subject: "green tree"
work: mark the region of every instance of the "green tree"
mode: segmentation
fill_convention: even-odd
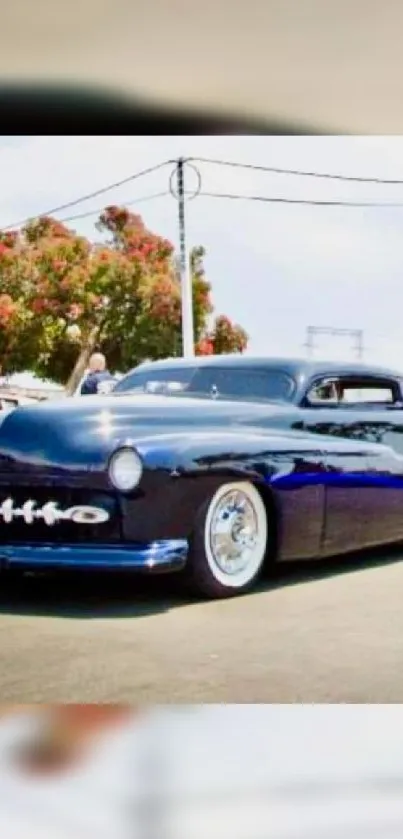
[[[74,389],[94,348],[105,352],[112,369],[124,371],[146,358],[159,358],[181,354],[181,292],[177,258],[169,241],[147,229],[142,219],[125,208],[110,206],[101,214],[97,227],[106,237],[105,244],[94,244],[53,218],[43,217],[29,223],[18,233],[0,233],[0,348],[3,371],[30,369],[44,377],[68,384],[70,391]],[[234,326],[226,316],[220,316],[212,321],[211,287],[205,275],[203,247],[196,247],[191,252],[190,263],[193,291],[193,310],[197,353],[243,352],[247,344],[247,336],[241,327]]]

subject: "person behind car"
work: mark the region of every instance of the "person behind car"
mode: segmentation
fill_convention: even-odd
[[[114,382],[114,378],[107,368],[106,359],[102,353],[96,352],[91,357],[89,363],[89,371],[81,387],[80,392],[81,395],[94,395],[107,392],[110,390]]]

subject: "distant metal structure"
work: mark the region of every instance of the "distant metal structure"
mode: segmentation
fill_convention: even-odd
[[[340,336],[347,336],[351,338],[353,342],[353,348],[355,356],[358,360],[362,359],[364,351],[364,333],[362,329],[355,329],[337,328],[321,326],[308,326],[306,332],[306,341],[304,345],[308,356],[312,357],[315,347],[315,337],[319,335]]]

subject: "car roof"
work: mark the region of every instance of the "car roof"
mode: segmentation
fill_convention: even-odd
[[[196,365],[200,367],[229,367],[234,366],[239,367],[264,367],[268,369],[279,369],[296,379],[309,379],[317,375],[332,374],[372,376],[378,376],[382,378],[403,379],[403,373],[379,366],[366,365],[359,362],[333,361],[320,361],[308,359],[259,356],[229,354],[231,355],[201,356],[190,358],[172,358],[149,362],[144,362],[129,372],[157,369],[168,369],[182,367],[191,367]]]

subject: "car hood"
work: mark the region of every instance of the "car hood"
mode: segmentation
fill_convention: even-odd
[[[79,400],[59,400],[19,408],[4,416],[0,424],[0,472],[30,470],[41,466],[63,471],[67,468],[82,471],[103,469],[111,453],[119,445],[178,435],[183,439],[184,435],[196,435],[210,431],[233,431],[245,424],[253,426],[273,414],[273,425],[282,424],[282,419],[290,413],[281,406],[274,406],[157,396],[138,395],[129,397],[84,397]]]
[[[196,453],[205,454],[223,451],[223,442],[234,453],[244,445],[246,432],[249,440],[248,450],[267,448],[269,431],[271,451],[297,446],[301,452],[321,449],[325,445],[335,451],[380,450],[380,445],[318,435],[302,430],[296,430],[300,424],[301,410],[291,405],[243,403],[145,395],[122,397],[84,397],[79,400],[54,401],[16,409],[4,417],[0,425],[0,474],[15,472],[26,482],[30,475],[39,473],[88,475],[88,471],[99,472],[104,470],[111,454],[117,447],[129,444],[136,446],[142,455],[151,456],[150,465],[157,462],[169,468],[190,448]]]

